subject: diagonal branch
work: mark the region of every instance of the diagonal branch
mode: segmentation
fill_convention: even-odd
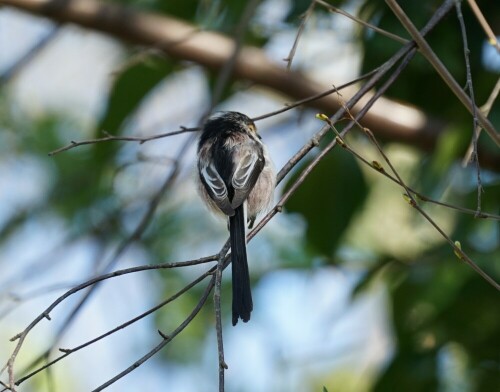
[[[500,135],[492,124],[474,104],[449,72],[445,66],[437,56],[430,46],[417,29],[413,23],[395,0],[386,0],[386,2],[396,16],[417,44],[422,54],[434,68],[451,90],[472,115],[477,114],[478,121],[495,143],[500,147]]]

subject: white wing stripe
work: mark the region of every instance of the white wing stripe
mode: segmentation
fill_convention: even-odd
[[[201,172],[203,177],[205,181],[212,191],[214,195],[218,198],[222,199],[227,196],[227,190],[224,183],[216,170],[211,166],[206,166],[202,168]]]
[[[232,181],[234,188],[243,188],[248,180],[254,169],[255,163],[257,162],[258,158],[257,154],[249,154],[241,161],[239,163],[235,171],[234,176]]]

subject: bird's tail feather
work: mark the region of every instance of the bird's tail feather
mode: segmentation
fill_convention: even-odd
[[[244,207],[245,206],[241,205],[235,209],[235,214],[231,216],[229,224],[230,228],[231,255],[232,261],[232,290],[233,294],[232,303],[232,322],[233,326],[237,324],[239,317],[245,322],[249,321],[251,312],[253,310],[253,306],[247,258],[246,249],[245,220]]]

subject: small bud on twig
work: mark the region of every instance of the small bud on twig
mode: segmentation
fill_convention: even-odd
[[[465,259],[464,258],[461,252],[461,250],[462,250],[460,241],[455,241],[454,243],[455,247],[454,250],[454,254],[461,260]]]
[[[416,203],[415,202],[408,194],[405,193],[402,195],[404,200],[410,205],[413,207],[415,207]]]
[[[327,122],[331,121],[330,120],[328,116],[322,113],[317,113],[315,117],[320,120]]]
[[[380,172],[384,172],[385,171],[381,164],[377,161],[373,160],[375,161],[372,161],[372,167],[378,171]]]

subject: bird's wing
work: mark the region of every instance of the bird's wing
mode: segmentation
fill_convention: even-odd
[[[227,188],[223,180],[213,164],[212,163],[200,167],[200,178],[202,183],[212,199],[224,214],[230,216],[234,216],[234,209],[231,205],[231,203],[229,200]]]
[[[247,145],[241,146],[234,151],[232,157],[235,168],[232,175],[231,184],[234,189],[234,195],[231,201],[231,206],[234,210],[244,202],[253,188],[265,164],[264,158],[261,146],[256,142],[252,142],[252,145]]]

